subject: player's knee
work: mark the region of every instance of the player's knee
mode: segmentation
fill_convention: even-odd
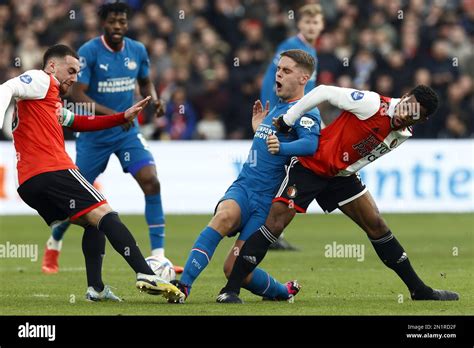
[[[140,186],[142,187],[143,191],[146,195],[151,195],[160,193],[160,184],[158,178],[154,175],[150,175],[140,180]]]
[[[373,239],[377,239],[381,237],[386,234],[389,229],[383,218],[378,214],[370,221],[370,222],[366,228],[366,232],[369,236],[369,237]]]
[[[223,210],[221,210],[216,212],[216,213],[212,219],[210,225],[215,229],[220,232],[229,233],[233,231],[237,226],[236,227],[237,222],[237,218],[234,213],[227,209]]]

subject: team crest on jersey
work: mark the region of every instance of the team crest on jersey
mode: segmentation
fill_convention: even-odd
[[[125,58],[124,65],[130,70],[135,70],[137,67],[137,63],[129,58],[127,58],[129,57]]]
[[[295,198],[297,195],[297,190],[295,186],[293,185],[294,186],[290,186],[287,190],[287,196],[290,198]]]
[[[391,149],[397,146],[398,142],[398,139],[393,139],[389,146],[390,150]]]
[[[20,78],[21,81],[26,84],[30,84],[32,80],[32,77],[30,75],[24,74],[26,75],[21,75]]]
[[[309,130],[314,126],[315,122],[311,118],[307,117],[302,117],[300,121],[300,125],[305,128]]]
[[[364,93],[360,91],[355,91],[351,93],[351,96],[354,101],[356,101],[362,99],[364,95]]]

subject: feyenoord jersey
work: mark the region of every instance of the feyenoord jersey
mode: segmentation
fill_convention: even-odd
[[[17,77],[5,82],[2,86],[2,97],[0,108],[0,114],[4,114],[5,105],[9,105],[12,98],[16,99],[17,111],[13,117],[12,123],[14,144],[16,151],[17,160],[18,180],[20,185],[30,178],[41,173],[69,169],[78,169],[65,151],[64,139],[62,127],[59,123],[57,113],[62,104],[59,95],[59,83],[54,77],[41,70],[30,70]]]
[[[328,86],[322,86],[318,97],[315,92],[312,97],[317,97],[318,105],[322,98],[344,111],[328,126],[321,131],[319,147],[313,156],[301,157],[299,159],[302,165],[319,175],[328,177],[339,176],[348,176],[357,172],[365,166],[391,151],[413,135],[411,128],[396,130],[391,129],[391,120],[395,107],[399,103],[400,99],[385,97],[369,91],[359,91],[351,89]],[[315,104],[314,101],[307,104],[302,110]],[[306,104],[305,96],[301,101]],[[297,113],[291,116],[296,117]]]

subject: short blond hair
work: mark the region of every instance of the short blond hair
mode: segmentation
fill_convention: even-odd
[[[297,17],[299,21],[303,16],[309,16],[313,17],[319,15],[319,14],[323,15],[323,13],[322,8],[320,4],[307,4],[298,9],[297,13]]]

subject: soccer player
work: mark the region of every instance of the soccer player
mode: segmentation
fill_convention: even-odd
[[[268,136],[277,132],[272,123],[272,118],[285,112],[304,95],[304,88],[314,70],[315,63],[313,57],[301,50],[290,50],[282,53],[276,72],[276,92],[281,100],[270,112],[267,103],[265,110],[260,100],[255,102],[253,109],[253,120],[261,121],[255,134],[249,156],[238,177],[217,204],[213,218],[200,234],[192,248],[180,280],[174,283],[187,297],[195,280],[209,263],[217,246],[223,237],[240,233],[224,264],[224,272],[228,275],[238,252],[247,239],[266,219],[272,200],[278,188],[278,184],[285,174],[285,165],[293,154],[301,155],[313,153],[317,148],[320,118],[319,111],[316,109],[303,113],[289,133],[280,135],[281,147],[277,155],[273,155],[268,152],[266,143]],[[282,285],[262,269],[257,269],[243,286],[255,294],[269,298],[286,300],[297,294],[299,287],[295,280]]]
[[[133,121],[136,116],[149,102],[149,97],[122,112],[107,116],[98,117],[93,115],[81,116],[62,108],[60,94],[65,94],[76,81],[80,67],[78,54],[69,47],[62,45],[51,46],[45,53],[43,60],[43,70],[31,70],[0,85],[0,124],[2,124],[5,113],[12,111],[11,104],[12,97],[16,99],[17,112],[12,123],[14,144],[16,151],[19,187],[18,192],[23,201],[36,210],[48,225],[67,219],[72,223],[84,226],[82,245],[85,261],[88,287],[85,299],[92,301],[108,300],[121,301],[102,281],[102,259],[104,255],[106,237],[117,252],[121,254],[137,275],[136,287],[152,294],[161,294],[170,301],[179,301],[184,295],[174,286],[155,275],[143,257],[132,235],[109,205],[103,195],[92,186],[83,176],[65,151],[62,125],[66,126],[78,131],[93,131],[112,127]]]
[[[75,102],[93,104],[97,114],[113,114],[127,109],[133,104],[135,87],[137,80],[141,96],[152,96],[151,103],[158,115],[162,113],[161,106],[149,76],[149,59],[144,45],[125,36],[128,26],[129,6],[124,3],[115,2],[102,5],[99,10],[99,15],[103,29],[103,35],[86,42],[79,50],[81,69],[77,83],[72,90]],[[160,192],[160,186],[153,156],[135,121],[124,128],[120,126],[97,132],[80,133],[76,141],[76,164],[88,182],[92,183],[106,168],[110,157],[113,153],[118,157],[124,171],[130,173],[138,183],[145,195],[145,216],[148,226],[151,245],[151,254],[160,258],[164,258],[165,223]],[[57,273],[59,269],[58,260],[64,234],[70,223],[65,222],[52,227],[52,234],[47,242],[42,267],[43,273]]]
[[[385,265],[395,271],[408,288],[413,300],[458,300],[459,296],[455,292],[433,289],[423,283],[414,270],[404,249],[397,240],[381,216],[373,199],[357,174],[360,169],[397,147],[412,135],[412,125],[426,121],[437,108],[438,98],[435,92],[427,86],[419,85],[400,99],[381,96],[374,92],[320,85],[304,97],[285,114],[275,120],[278,129],[284,132],[288,131],[302,114],[325,101],[343,110],[337,119],[322,131],[318,150],[311,156],[294,158],[279,191],[274,200],[267,221],[245,243],[235,263],[227,284],[217,298],[218,302],[237,303],[241,285],[245,279],[263,259],[269,246],[282,232],[291,221],[297,212],[304,213],[311,202],[315,199],[324,211],[328,213],[338,208],[366,232],[377,254]],[[268,150],[272,153],[277,153],[281,145],[276,136],[269,140]],[[226,300],[220,300],[224,292]]]
[[[265,73],[262,84],[261,93],[261,100],[264,102],[269,101],[271,110],[278,101],[278,98],[275,92],[275,75],[281,52],[291,49],[299,49],[303,50],[312,56],[315,60],[317,65],[317,54],[314,46],[317,39],[324,28],[324,17],[320,4],[308,4],[300,8],[297,12],[297,26],[299,31],[297,35],[289,38],[281,43],[277,48],[276,53],[272,61],[269,65]],[[270,249],[281,250],[298,250],[284,239],[282,235],[276,242],[271,245]],[[305,88],[305,93],[311,91],[316,85],[316,76],[317,70],[316,68]]]

